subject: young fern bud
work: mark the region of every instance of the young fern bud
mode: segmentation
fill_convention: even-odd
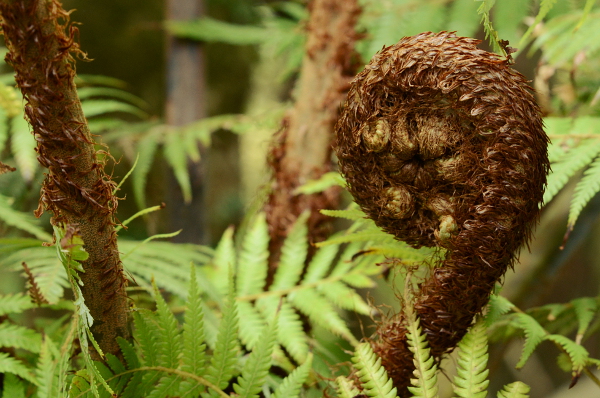
[[[515,262],[517,250],[527,241],[539,212],[549,166],[547,151],[548,138],[543,130],[541,114],[525,78],[510,67],[508,60],[477,48],[479,41],[445,32],[435,34],[428,32],[403,39],[375,55],[365,69],[355,77],[336,127],[336,149],[341,170],[348,183],[348,188],[363,211],[387,232],[417,248],[423,246],[444,248],[446,255],[416,293],[414,308],[428,337],[432,355],[437,359],[453,350],[487,301],[495,284]],[[413,366],[407,343],[403,315],[399,314],[394,320],[380,326],[374,348],[401,394],[406,394]],[[373,132],[373,123],[390,127],[382,134],[369,136],[383,137],[379,146],[366,139],[364,131]]]

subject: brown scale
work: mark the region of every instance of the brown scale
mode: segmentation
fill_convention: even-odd
[[[494,286],[516,260],[515,253],[528,239],[538,214],[549,167],[547,156],[548,139],[543,130],[540,111],[523,76],[510,68],[508,60],[477,48],[479,41],[446,32],[435,34],[429,32],[403,39],[398,44],[383,48],[355,78],[336,128],[336,149],[341,170],[347,180],[349,190],[363,210],[382,229],[415,247],[442,247],[446,253],[415,294],[415,309],[427,334],[432,355],[439,361],[443,355],[452,351],[487,301]],[[406,396],[413,369],[412,354],[407,348],[403,313],[381,324],[372,343],[402,396]]]

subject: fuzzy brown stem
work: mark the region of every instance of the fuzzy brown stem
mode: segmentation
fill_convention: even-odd
[[[91,330],[104,353],[120,354],[116,339],[117,335],[128,339],[127,319],[128,309],[123,271],[118,252],[114,218],[118,199],[112,194],[116,186],[104,172],[104,164],[98,160],[93,140],[83,113],[74,82],[75,75],[73,54],[83,55],[74,39],[78,29],[69,24],[69,15],[57,0],[1,0],[0,5],[3,31],[9,52],[5,60],[15,68],[17,83],[26,101],[25,112],[37,142],[38,161],[49,170],[41,190],[40,204],[35,214],[39,216],[43,210],[51,210],[53,225],[66,225],[79,231],[90,258],[82,264],[85,272],[81,274],[83,296],[94,320]]]
[[[306,51],[297,88],[294,107],[285,118],[284,124],[270,150],[270,165],[273,171],[272,191],[266,207],[271,239],[271,274],[276,265],[278,253],[291,226],[303,211],[310,210],[309,235],[315,242],[324,239],[328,230],[325,217],[317,211],[324,208],[333,208],[337,203],[339,190],[331,189],[319,194],[309,195],[296,194],[295,190],[309,180],[318,178],[331,169],[331,147],[334,126],[340,105],[349,86],[349,82],[356,68],[354,46],[357,37],[355,26],[360,10],[356,0],[314,0],[309,4],[310,13]]]

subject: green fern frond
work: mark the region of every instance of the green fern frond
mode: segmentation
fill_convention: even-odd
[[[261,338],[261,334],[264,329],[266,322],[263,316],[254,305],[246,301],[239,301],[237,305],[239,316],[239,331],[240,329],[239,337],[243,344],[250,349],[254,347],[257,341]]]
[[[168,164],[170,165],[174,173],[175,177],[182,192],[185,203],[190,203],[192,196],[192,192],[187,157],[181,155],[187,151],[182,140],[180,140],[177,134],[166,134],[163,145],[163,155]]]
[[[340,308],[350,310],[362,314],[367,315],[371,313],[371,308],[355,290],[340,282],[333,282],[318,287],[318,289],[323,295]]]
[[[237,292],[238,296],[258,293],[262,291],[266,281],[267,270],[268,266],[267,262],[269,253],[268,248],[269,239],[268,228],[265,215],[262,213],[257,216],[249,230],[244,237],[243,242],[242,249],[238,259],[237,286]]]
[[[333,261],[336,257],[339,249],[339,245],[331,245],[319,248],[312,258],[307,268],[303,279],[301,283],[304,284],[308,284],[317,282],[324,278],[330,269]]]
[[[584,7],[582,15],[578,23],[575,28],[575,30],[577,30],[581,28],[581,27],[586,21],[590,13],[596,2],[596,0],[586,0],[586,3]]]
[[[204,342],[204,323],[202,306],[198,284],[196,278],[195,267],[192,267],[192,271],[190,279],[190,286],[188,294],[187,306],[184,319],[182,337],[183,343],[183,347],[181,359],[181,370],[195,375],[202,376],[205,365],[205,353],[206,345]],[[180,387],[180,392],[193,393],[197,384],[185,380]]]
[[[529,398],[530,387],[524,383],[517,381],[504,386],[503,390],[498,392],[497,398]]]
[[[434,359],[430,354],[426,337],[422,330],[419,319],[411,308],[405,309],[407,322],[407,342],[409,349],[414,354],[413,361],[415,368],[413,372],[415,378],[410,380],[412,386],[408,386],[408,390],[412,393],[414,397],[433,398],[438,398],[437,368]]]
[[[589,326],[596,315],[599,309],[598,301],[596,298],[584,297],[580,297],[582,298],[575,299],[571,301],[577,318],[578,324],[578,328],[576,338],[576,340],[579,344],[587,331]]]
[[[302,364],[306,359],[309,352],[309,348],[307,336],[304,330],[303,324],[299,316],[289,303],[285,302],[280,303],[280,299],[275,297],[267,297],[257,300],[256,306],[262,309],[263,316],[266,318],[272,317],[278,310],[277,341],[282,344],[295,361]]]
[[[333,333],[347,340],[355,346],[358,342],[349,329],[346,323],[340,316],[329,302],[317,292],[313,290],[299,290],[289,295],[290,302],[304,314],[308,316],[312,323],[323,327]]]
[[[271,358],[275,345],[277,329],[277,320],[275,319],[266,326],[261,338],[250,354],[242,370],[241,375],[238,379],[237,383],[233,385],[234,391],[238,394],[240,398],[258,398],[258,394],[262,389],[264,383],[267,377],[269,369],[271,365]]]
[[[141,119],[145,119],[149,117],[149,115],[138,107],[122,101],[106,99],[89,99],[81,102],[82,109],[87,119],[89,118],[105,114],[117,112],[124,113],[136,116]]]
[[[158,286],[185,299],[189,281],[189,264],[201,265],[210,261],[213,252],[200,245],[186,244],[179,244],[168,242],[153,241],[144,243],[137,241],[119,240],[119,248],[127,254],[121,257],[124,265],[124,269],[134,275],[137,283],[151,291],[151,281],[154,280]]]
[[[491,294],[489,302],[487,312],[485,316],[485,323],[486,327],[489,327],[493,324],[503,315],[511,311],[515,307],[512,303],[502,296],[494,294]]]
[[[356,346],[354,355],[352,361],[362,384],[363,390],[368,397],[387,398],[396,398],[397,389],[393,385],[393,381],[389,378],[385,369],[381,364],[381,360],[373,351],[369,343],[361,343]]]
[[[12,199],[2,195],[0,195],[0,220],[8,225],[29,233],[41,240],[48,242],[52,240],[52,236],[41,228],[39,225],[39,221],[31,214],[19,211],[12,208]]]
[[[4,376],[3,385],[2,398],[25,398],[25,386],[23,382],[17,377],[11,373],[5,373]]]
[[[233,282],[230,277],[229,293],[226,306],[223,310],[223,315],[219,329],[216,345],[205,377],[210,382],[222,390],[226,387],[236,371],[237,357],[239,351],[238,334],[239,329],[238,324],[237,303],[235,300]],[[217,396],[216,392],[210,390],[210,396]]]
[[[141,109],[148,107],[148,104],[141,98],[129,92],[122,89],[110,87],[94,87],[89,86],[85,87],[78,87],[77,90],[78,96],[81,101],[96,97],[104,97],[111,98],[114,100],[121,100],[129,103]]]
[[[339,376],[336,380],[337,387],[337,394],[338,398],[353,398],[359,395],[360,391],[356,388],[352,382],[343,376]]]
[[[572,230],[579,216],[584,208],[589,202],[600,190],[600,158],[596,158],[585,172],[581,180],[580,180],[575,188],[571,202],[568,220],[568,229]]]
[[[531,316],[523,313],[515,313],[516,326],[523,330],[525,335],[525,341],[520,358],[516,366],[517,369],[522,368],[537,346],[543,341],[547,334],[543,327]]]
[[[469,332],[462,339],[458,346],[457,374],[454,378],[453,386],[455,397],[464,398],[485,398],[487,395],[487,388],[489,384],[488,376],[487,361],[489,356],[487,352],[488,348],[486,330],[483,320],[479,319],[471,328]]]
[[[29,125],[22,114],[11,119],[11,149],[18,171],[26,182],[31,182],[38,167],[37,154],[35,150],[36,142],[32,134],[31,134]]]
[[[39,353],[42,345],[42,336],[37,332],[32,329],[17,325],[10,324],[6,322],[2,322],[0,325],[0,347],[13,347],[27,350],[34,353]]]
[[[298,398],[302,384],[305,382],[312,368],[312,363],[313,355],[309,354],[303,364],[295,369],[295,370],[284,379],[274,392],[273,398]]]
[[[530,36],[533,32],[536,26],[543,20],[553,7],[557,0],[541,0],[540,8],[538,13],[534,21],[524,34],[521,39],[518,45],[519,48],[523,48],[527,43]]]
[[[483,25],[485,34],[485,38],[489,40],[490,45],[494,48],[494,51],[499,52],[504,56],[508,55],[500,44],[500,38],[498,32],[494,28],[490,16],[490,12],[495,4],[496,0],[476,0],[482,2],[478,9],[478,14],[481,15],[481,24]]]
[[[289,288],[297,284],[303,271],[305,261],[308,251],[308,237],[307,239],[308,228],[306,222],[310,213],[306,211],[297,219],[285,240],[281,252],[280,261],[272,283],[269,289],[271,291]]]
[[[138,369],[141,365],[138,356],[133,346],[126,340],[121,337],[117,337],[117,341],[118,343],[129,370]],[[142,372],[135,372],[128,382],[122,393],[123,397],[137,397],[140,390],[140,386],[144,375]]]
[[[310,180],[296,189],[294,192],[295,195],[302,194],[308,195],[317,193],[322,192],[331,187],[336,186],[345,187],[346,183],[342,176],[337,172],[329,172],[324,174],[318,179],[314,180]]]
[[[9,373],[16,375],[36,385],[38,384],[38,379],[32,374],[31,370],[20,361],[12,357],[10,357],[8,353],[0,352],[0,373],[6,374]]]
[[[160,136],[159,132],[155,130],[151,131],[143,136],[137,144],[138,158],[138,163],[133,172],[132,181],[134,195],[138,208],[142,209],[146,207],[145,198],[145,190],[147,178],[149,172],[158,147]]]
[[[34,305],[29,297],[22,293],[15,293],[17,294],[0,295],[0,316],[2,316],[11,313],[19,313],[23,311],[34,307]]]
[[[239,45],[259,44],[267,40],[268,31],[264,27],[234,24],[207,17],[192,21],[167,21],[164,26],[173,34],[179,37],[196,40],[212,42],[222,42],[230,44]]]
[[[552,172],[548,177],[548,181],[544,196],[543,202],[547,203],[565,186],[569,179],[578,171],[589,164],[600,152],[600,141],[596,140],[583,140],[578,146],[570,150],[564,160],[558,163],[552,165]]]
[[[158,366],[170,368],[177,368],[178,362],[178,357],[181,347],[180,331],[178,327],[178,323],[158,289],[154,284],[154,297],[157,305],[156,316],[156,320],[159,333],[156,335],[159,336],[157,343],[158,353]]]
[[[578,344],[572,340],[562,335],[552,334],[548,334],[545,339],[553,342],[563,348],[569,357],[572,367],[572,372],[573,376],[578,376],[582,372],[584,367],[586,366],[589,359],[589,354],[587,350],[582,346]]]
[[[181,338],[178,323],[158,289],[154,284],[154,296],[157,304],[156,317],[156,325],[155,334],[157,337],[157,343],[158,365],[170,369],[178,369],[178,359],[181,349]],[[157,385],[148,396],[148,398],[160,398],[176,394],[179,389],[180,379],[178,375],[169,374],[161,377]]]
[[[157,366],[160,359],[160,351],[157,340],[157,333],[154,333],[156,322],[156,316],[152,311],[139,309],[133,313],[134,324],[135,326],[134,338],[140,348],[141,358],[145,366]],[[155,371],[149,371],[144,373],[140,386],[135,390],[140,396],[145,396],[153,389],[154,385],[159,379],[161,375]]]
[[[213,266],[206,271],[208,275],[219,292],[220,292],[224,295],[227,293],[228,279],[227,275],[230,268],[236,269],[236,261],[235,248],[233,240],[233,235],[234,231],[233,227],[229,227],[224,232],[215,250],[215,254],[210,264]]]
[[[347,219],[353,221],[365,221],[366,216],[364,212],[357,208],[353,206],[348,209],[344,210],[319,210],[323,214],[331,217],[342,218]]]
[[[58,376],[55,371],[56,367],[56,358],[55,360],[57,350],[54,344],[48,336],[45,336],[41,348],[36,370],[37,382],[38,387],[37,394],[38,398],[52,398],[58,396]]]

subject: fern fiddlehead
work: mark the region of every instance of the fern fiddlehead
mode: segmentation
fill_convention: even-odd
[[[529,238],[532,226],[537,217],[549,166],[547,155],[548,139],[542,128],[541,115],[524,77],[510,68],[508,60],[477,48],[479,41],[445,32],[435,34],[428,32],[402,39],[398,44],[382,49],[354,80],[336,128],[336,149],[341,170],[348,183],[348,188],[365,213],[383,229],[415,247],[438,247],[446,256],[433,269],[430,277],[421,284],[414,307],[427,334],[432,354],[437,359],[454,348],[466,332],[474,317],[486,303],[495,284],[514,263],[517,249]],[[407,347],[403,315],[399,315],[378,329],[379,339],[373,344],[400,393],[405,394],[413,370],[412,357]]]

